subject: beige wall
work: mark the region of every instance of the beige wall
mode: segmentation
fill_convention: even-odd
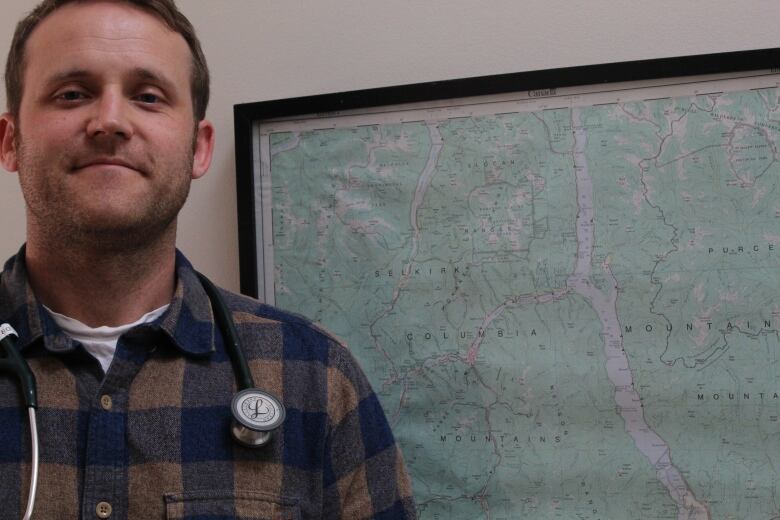
[[[213,75],[213,97],[208,116],[216,124],[218,140],[214,163],[209,174],[194,184],[192,194],[180,220],[179,245],[197,267],[225,287],[236,290],[239,285],[232,118],[232,105],[238,103],[443,79],[606,62],[780,46],[780,4],[772,0],[284,0],[179,0],[180,6],[199,31]],[[1,174],[0,181],[0,258],[12,255],[24,239],[24,206],[14,174]],[[5,56],[15,22],[34,3],[30,0],[3,0],[3,14],[0,18],[0,55]],[[5,106],[5,92],[1,92],[0,106]]]

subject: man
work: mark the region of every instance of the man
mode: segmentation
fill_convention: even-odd
[[[35,513],[36,518],[201,519],[414,518],[414,509],[405,468],[376,397],[346,349],[302,319],[223,291],[255,380],[261,388],[279,397],[286,407],[286,419],[266,446],[255,450],[232,441],[230,406],[236,379],[208,299],[190,263],[175,249],[176,219],[192,181],[207,173],[214,144],[214,128],[204,117],[208,100],[208,70],[192,27],[170,0],[46,0],[18,25],[5,71],[9,111],[0,118],[0,159],[5,169],[17,172],[27,208],[27,243],[6,265],[0,280],[0,322],[9,322],[19,334],[17,345],[38,379],[40,466]],[[0,373],[0,501],[3,518],[22,518],[29,490],[31,450],[26,415],[15,379]]]

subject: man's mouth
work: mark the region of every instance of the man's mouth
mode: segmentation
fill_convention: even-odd
[[[73,171],[79,170],[95,166],[96,167],[106,167],[117,166],[134,170],[143,174],[143,170],[131,162],[119,157],[97,157],[75,162],[77,163],[73,166]]]

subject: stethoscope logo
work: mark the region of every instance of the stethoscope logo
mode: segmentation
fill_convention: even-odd
[[[267,392],[254,388],[243,390],[236,395],[231,406],[233,411],[234,419],[246,427],[258,431],[269,431],[274,429],[280,425],[284,419],[285,413],[282,404],[273,396]]]
[[[249,419],[254,422],[265,424],[271,422],[277,414],[276,410],[270,401],[260,396],[251,396],[244,400],[241,406],[243,414]]]

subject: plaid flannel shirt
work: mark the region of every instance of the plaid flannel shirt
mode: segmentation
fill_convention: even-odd
[[[177,288],[169,310],[155,322],[135,328],[121,337],[112,363],[105,377],[97,361],[61,331],[35,298],[27,282],[23,250],[6,264],[0,283],[0,319],[13,325],[19,334],[18,346],[36,375],[39,393],[38,424],[41,446],[39,484],[34,519],[110,518],[115,519],[313,519],[344,518],[407,519],[416,517],[407,473],[379,402],[347,349],[305,320],[224,290],[256,385],[278,396],[286,406],[287,418],[269,445],[256,449],[246,448],[231,440],[229,404],[236,389],[235,378],[206,295],[188,261],[177,252]],[[31,457],[28,420],[16,379],[0,373],[0,518],[21,518],[27,498]]]

